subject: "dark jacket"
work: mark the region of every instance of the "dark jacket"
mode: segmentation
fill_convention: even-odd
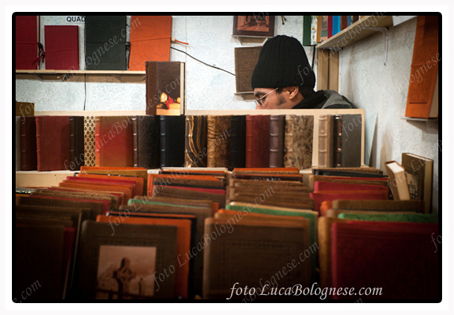
[[[314,93],[305,98],[298,104],[293,107],[293,109],[335,109],[333,108],[342,109],[347,109],[356,108],[356,106],[345,97],[341,95],[335,91],[331,90],[322,90]]]

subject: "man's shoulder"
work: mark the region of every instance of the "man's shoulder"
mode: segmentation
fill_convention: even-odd
[[[337,108],[344,109],[355,108],[357,107],[344,96],[333,90],[323,90],[324,94],[326,98],[326,100],[323,104],[321,108],[323,109],[327,109],[331,108],[332,109]]]

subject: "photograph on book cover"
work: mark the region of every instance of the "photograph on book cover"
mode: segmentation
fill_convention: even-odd
[[[156,260],[156,247],[120,246],[104,246],[100,246],[98,265],[97,278],[96,299],[120,300],[148,298],[154,296],[154,279]]]
[[[233,31],[233,35],[242,36],[257,36],[274,37],[274,23],[276,17],[263,14],[257,14],[242,16],[234,16]]]

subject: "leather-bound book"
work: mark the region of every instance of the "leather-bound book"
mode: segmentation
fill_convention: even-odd
[[[69,116],[70,126],[70,157],[69,170],[80,170],[80,167],[84,165],[84,116]]]
[[[37,154],[37,171],[69,170],[70,158],[70,127],[69,116],[35,116],[36,124]]]
[[[86,70],[127,70],[126,55],[126,39],[125,35],[127,30],[126,25],[126,16],[115,16],[107,15],[99,16],[87,15],[85,19],[85,60]]]
[[[170,55],[171,34],[172,26],[172,16],[163,16],[159,15],[147,16],[136,16],[132,15],[131,20],[130,37],[131,46],[129,60],[129,70],[138,71],[145,71],[145,65],[146,61],[170,61]]]
[[[207,167],[224,167],[228,168],[230,164],[231,142],[231,134],[232,116],[208,116],[208,150],[208,154]]]
[[[311,245],[308,241],[307,225],[302,222],[296,221],[242,220],[237,221],[230,219],[210,218],[205,221],[205,232],[207,236],[204,240],[205,253],[204,260],[204,278],[203,299],[232,300],[243,300],[248,295],[232,295],[232,287],[240,284],[245,286],[262,289],[265,285],[265,281],[271,279],[277,270],[280,270]],[[303,263],[298,264],[285,276],[276,281],[275,287],[290,287],[300,283],[303,287],[310,286],[311,282],[310,260],[306,259]],[[258,296],[258,298],[273,299],[272,295],[265,297]],[[274,298],[283,299],[283,296],[275,296]],[[304,297],[299,295],[298,300]],[[264,288],[266,293],[268,288]]]
[[[285,115],[271,115],[270,118],[270,160],[269,167],[276,168],[280,168],[284,166],[283,160],[284,154],[285,125]]]
[[[160,155],[160,159],[161,167],[178,166],[183,166],[185,158],[185,116],[160,116],[160,148],[161,146]]]
[[[96,146],[95,150],[96,164],[97,167],[107,166],[108,167],[132,167],[133,163],[133,144],[132,131],[131,116],[97,116],[95,119],[95,136]]]
[[[15,116],[34,116],[35,110],[35,108],[34,103],[28,102],[21,102],[15,101]]]
[[[340,15],[341,22],[340,26],[340,30],[341,30],[345,29],[348,25],[348,20],[346,15],[342,15],[341,17]]]
[[[435,15],[429,16],[422,15],[417,17],[416,29],[413,54],[405,115],[406,117],[427,118],[438,118],[438,110],[439,106],[438,97],[438,70],[439,66],[438,63],[441,59],[439,52],[439,16]]]
[[[177,264],[176,256],[177,242],[177,226],[168,226],[133,224],[118,224],[113,234],[111,223],[85,221],[82,226],[82,230],[77,263],[76,274],[83,274],[85,277],[77,277],[77,289],[74,299],[79,300],[92,300],[96,299],[111,300],[175,299],[175,273],[169,272],[169,267]]]
[[[176,116],[184,114],[185,94],[185,63],[181,62],[147,61],[145,66],[146,68],[146,115],[174,115]]]
[[[78,26],[74,25],[44,25],[45,41],[45,61],[46,69],[65,70],[79,70],[79,37]]]
[[[326,211],[326,216],[332,218],[337,218],[342,214],[346,213],[356,215],[381,215],[385,214],[400,215],[407,215],[416,214],[416,212],[415,211],[411,211],[401,210],[403,211],[395,210],[390,210],[392,211],[384,210],[372,210],[374,211],[368,210],[344,210],[334,209],[330,209]],[[383,220],[386,221],[390,221],[388,220]]]
[[[15,275],[13,285],[13,298],[19,301],[27,302],[43,300],[61,300],[63,296],[64,278],[63,260],[64,244],[64,232],[65,228],[62,224],[55,226],[15,226],[15,249],[14,262],[13,266]],[[29,296],[20,294],[26,289],[31,286],[35,289]],[[27,300],[22,300],[26,296]]]
[[[185,127],[185,155],[184,160],[185,167],[206,167],[207,165],[207,116],[200,115],[202,116],[186,116]]]
[[[22,116],[20,119],[20,169],[25,171],[26,170],[37,170],[36,135],[36,124],[35,117],[31,116],[31,117]]]
[[[246,117],[246,168],[259,167],[269,167],[269,155],[270,141],[269,137],[270,131],[270,115],[250,115]]]
[[[333,147],[332,140],[333,142],[332,121],[332,115],[327,114],[325,115],[319,115],[319,139],[318,158],[319,156],[318,163],[318,167],[333,167]]]
[[[437,214],[422,214],[418,213],[406,214],[400,214],[390,213],[378,214],[356,213],[339,213],[338,218],[342,219],[360,221],[388,222],[403,222],[426,223],[437,223],[438,219]]]
[[[15,151],[15,167],[16,171],[21,169],[21,117],[17,116],[16,115],[15,122]]]
[[[343,219],[321,216],[318,220],[318,232],[319,256],[320,278],[320,287],[323,288],[328,287],[332,287],[331,248],[331,227],[333,223],[338,222],[347,222]]]
[[[313,134],[314,124],[314,116],[306,115],[286,115],[285,133],[284,166],[287,167],[296,167],[300,169],[307,169],[312,167]]]
[[[250,82],[251,84],[252,73],[258,60],[260,52],[262,47],[260,46],[254,47],[235,47],[235,74],[236,88],[236,92],[253,92]]]
[[[38,57],[38,16],[23,16],[15,15],[15,33],[16,59],[15,70],[37,70],[39,62],[36,62]]]
[[[336,167],[361,167],[361,146],[362,124],[362,119],[361,115],[334,115],[333,120],[333,165]]]
[[[229,169],[240,168],[245,167],[246,153],[246,116],[242,115],[237,116],[232,116],[231,121],[231,141],[230,162]]]
[[[364,222],[352,221],[348,223],[332,223],[332,285],[337,288],[342,287],[355,288],[356,293],[363,287],[381,288],[381,294],[373,294],[363,297],[363,299],[372,300],[382,299],[386,300],[441,301],[439,293],[438,252],[431,239],[438,236],[438,224],[424,223],[390,222]],[[353,295],[338,295],[333,298],[342,299],[359,299]],[[382,253],[386,248],[386,256]]]
[[[132,119],[133,137],[134,167],[142,167],[148,169],[152,169],[159,168],[160,162],[160,150],[159,121],[159,117],[147,115],[148,116],[133,116]]]
[[[134,182],[136,187],[135,192],[135,196],[139,196],[143,195],[144,187],[144,183],[145,183],[144,179],[140,177],[126,176],[104,175],[88,174],[82,173],[78,173],[77,176],[78,178],[91,179],[101,179],[108,180],[108,179],[112,180],[128,182]]]
[[[415,200],[402,201],[386,200],[345,200],[339,199],[341,200],[333,200],[333,209],[359,210],[377,210],[396,211],[409,211],[424,212],[424,202]]]
[[[84,119],[84,166],[95,166],[95,117],[93,116],[85,116]]]

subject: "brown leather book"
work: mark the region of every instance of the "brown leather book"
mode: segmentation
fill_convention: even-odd
[[[191,221],[187,220],[177,220],[153,218],[126,217],[121,219],[121,222],[125,224],[159,225],[166,226],[175,226],[177,229],[177,240],[176,257],[177,263],[175,266],[175,276],[176,280],[175,287],[175,296],[180,297],[184,299],[188,298],[189,263],[187,255],[190,249],[191,225]],[[102,222],[111,223],[112,221],[110,216],[97,216],[97,222]]]
[[[209,115],[208,118],[208,134],[207,136],[208,140],[207,142],[208,148],[207,167],[224,167],[228,168],[230,165],[231,137],[232,127],[232,116],[213,116]]]
[[[235,284],[241,287],[245,286],[263,289],[267,292],[272,287],[290,287],[300,283],[303,287],[310,286],[311,280],[310,259],[300,262],[300,253],[310,247],[309,234],[306,223],[294,220],[294,222],[282,221],[237,220],[214,218],[205,219],[205,246],[203,299],[243,300],[245,296],[232,294],[232,288]],[[276,270],[282,270],[284,266],[292,270],[278,280],[275,277]],[[299,301],[304,297],[298,296]],[[268,280],[268,287],[264,286]],[[270,300],[270,296],[264,298]],[[292,261],[296,262],[291,265]]]
[[[103,208],[101,203],[97,202],[82,201],[74,200],[66,200],[49,197],[41,196],[39,198],[36,196],[32,196],[28,197],[19,197],[17,205],[30,205],[39,206],[54,207],[58,208],[61,207],[74,208],[89,209],[90,211],[89,219],[94,220],[96,219],[97,215],[99,215],[103,212]]]
[[[70,129],[69,116],[35,116],[36,124],[37,154],[37,171],[69,170],[70,158]]]
[[[286,115],[285,138],[284,167],[295,167],[299,169],[307,169],[312,167],[313,134],[314,124],[314,116],[304,115]]]
[[[347,221],[342,219],[322,216],[318,220],[318,233],[319,255],[320,281],[320,287],[324,288],[327,287],[332,287],[332,281],[331,258],[331,226],[334,222],[338,222]]]
[[[358,210],[373,210],[380,211],[378,210],[393,211],[409,211],[424,212],[424,202],[415,200],[402,201],[386,200],[376,200],[372,201],[368,200],[334,200],[332,205],[333,209]]]
[[[132,116],[133,140],[133,151],[134,167],[142,167],[148,169],[152,169],[159,168],[160,162],[160,146],[159,139],[160,141],[159,128],[159,117],[147,115],[149,116]]]
[[[127,201],[131,198],[132,194],[131,188],[124,185],[107,185],[100,183],[81,183],[70,181],[64,181],[59,183],[59,187],[81,189],[89,191],[112,192],[124,194],[124,198],[122,198],[122,204],[127,204]]]
[[[17,116],[15,118],[15,169],[16,171],[20,170],[21,166],[21,147],[20,149],[21,143],[21,135],[20,118],[21,117]]]
[[[84,116],[69,116],[70,130],[70,155],[69,170],[80,170],[80,167],[84,165]]]
[[[195,199],[210,200],[213,202],[217,202],[222,209],[225,205],[225,193],[216,193],[201,191],[197,191],[186,189],[175,188],[170,186],[158,192],[158,196],[163,197],[171,197],[181,199]]]
[[[207,165],[207,116],[200,115],[202,116],[186,116],[185,121],[185,154],[184,159],[185,163],[185,167],[206,167]]]
[[[177,228],[173,226],[143,225],[137,224],[119,224],[112,233],[111,223],[85,221],[82,226],[82,230],[77,263],[76,274],[83,274],[85,277],[77,277],[77,290],[74,296],[75,300],[93,300],[97,299],[110,300],[114,299],[119,300],[168,299],[175,298],[175,273],[169,272],[170,266],[176,266],[177,234]]]
[[[319,115],[319,143],[318,154],[319,158],[318,163],[318,167],[333,167],[333,143],[332,145],[333,137],[333,133],[332,129],[333,125],[332,120],[332,115],[326,114],[328,115]]]
[[[252,168],[269,167],[269,155],[270,141],[269,137],[270,131],[270,115],[250,115],[246,117],[246,168]]]
[[[362,117],[359,115],[333,115],[333,167],[361,167],[361,148],[362,126]]]
[[[36,135],[36,124],[35,117],[22,116],[20,119],[20,169],[25,171],[28,170],[37,170],[37,158]]]
[[[140,177],[124,176],[104,175],[87,174],[81,173],[77,173],[77,177],[83,178],[104,179],[108,179],[127,182],[128,181],[134,181],[136,185],[135,195],[143,195],[144,187],[144,179]]]
[[[84,165],[87,166],[95,166],[95,117],[93,116],[85,116],[84,119]]]
[[[95,135],[96,147],[95,151],[96,165],[101,167],[105,166],[110,167],[133,167],[133,149],[131,116],[97,116],[95,119]]]
[[[190,199],[179,199],[164,197],[154,196],[156,197],[141,196],[137,196],[132,200],[140,200],[159,203],[166,203],[176,205],[185,206],[189,206],[207,208],[212,208],[212,201],[208,200]]]
[[[206,218],[212,217],[211,209],[206,208],[184,207],[173,207],[156,205],[142,204],[136,205],[122,206],[121,205],[120,210],[128,210],[132,213],[147,213],[176,214],[187,214],[196,216],[196,238],[195,236],[196,243],[195,247],[191,247],[190,254],[190,259],[194,259],[194,281],[196,289],[196,294],[202,296],[203,270],[203,265],[204,249],[203,244],[204,226],[204,222]]]
[[[15,104],[15,116],[21,116],[19,117],[30,116],[34,116],[35,114],[34,103],[26,102],[20,102],[16,101]]]
[[[405,117],[428,118],[438,118],[438,109],[439,105],[438,100],[438,63],[441,58],[439,54],[439,18],[437,15],[427,16],[422,15],[417,17],[417,22],[414,46],[407,100]]]
[[[262,47],[260,46],[254,47],[235,47],[235,74],[236,88],[236,92],[253,92],[251,85],[251,80],[253,71],[257,63],[260,52]]]
[[[280,168],[284,166],[283,162],[284,152],[285,125],[285,115],[271,115],[270,118],[270,160],[269,167],[276,168]]]

